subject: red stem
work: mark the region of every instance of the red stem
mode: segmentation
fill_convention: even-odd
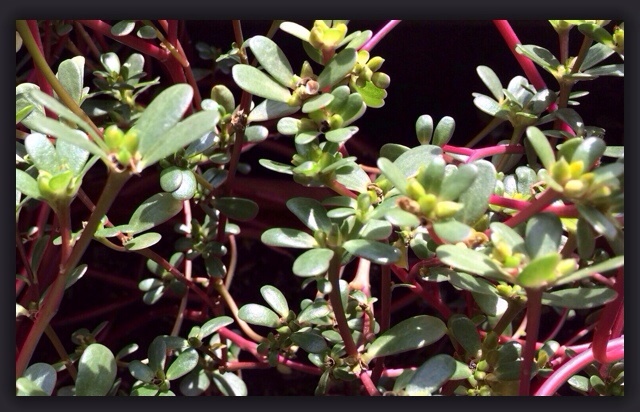
[[[53,91],[51,86],[46,79],[44,75],[40,70],[34,63],[34,68],[36,75],[37,83],[41,90],[49,95],[53,95]],[[27,20],[28,27],[33,36],[40,53],[44,53],[42,43],[38,26],[36,20]]]
[[[452,313],[450,309],[440,301],[438,301],[435,297],[431,295],[416,281],[412,279],[409,279],[409,275],[405,269],[398,267],[394,265],[391,265],[391,269],[400,279],[404,283],[409,283],[413,286],[410,290],[424,299],[428,303],[438,310],[445,320],[449,318]]]
[[[559,194],[552,189],[548,189],[534,200],[524,209],[506,221],[504,223],[510,227],[514,227],[526,221],[539,212],[545,209],[549,205],[555,201]],[[489,234],[489,229],[485,233]]]
[[[360,379],[364,387],[367,391],[370,396],[381,396],[381,394],[378,390],[373,382],[371,376],[366,372],[368,371],[362,371],[359,376]]]
[[[390,20],[374,35],[359,49],[369,51],[378,43],[396,26],[402,21],[400,20]]]
[[[524,55],[520,54],[515,50],[517,45],[521,44],[521,43],[507,20],[493,20],[493,22],[507,44],[510,50],[522,68],[532,85],[538,90],[546,88],[545,83],[533,62],[529,58]]]
[[[531,202],[508,198],[494,194],[490,196],[489,203],[493,205],[501,206],[506,208],[518,210],[524,210],[531,205]],[[543,209],[544,212],[550,212],[555,214],[559,217],[575,218],[579,216],[579,213],[575,205],[569,204],[571,205],[564,205],[558,206],[550,205]]]
[[[542,303],[541,305],[542,289],[526,289],[527,295],[527,314],[526,339],[522,354],[523,359],[522,361],[519,379],[520,380],[519,393],[520,396],[529,396],[531,380],[531,369],[535,353],[540,322]]]
[[[617,332],[620,333],[623,323],[617,322],[618,316],[623,307],[624,297],[624,270],[622,266],[618,271],[616,282],[614,288],[617,293],[616,298],[607,304],[602,311],[600,318],[594,330],[593,345],[593,350],[594,358],[602,364],[607,364],[613,361],[607,354],[607,343],[611,338],[615,338],[618,336],[612,336],[612,329],[615,323],[618,328]]]
[[[498,145],[479,149],[475,149],[473,154],[467,159],[466,163],[470,163],[478,159],[498,154],[502,154],[506,153],[513,154],[519,154],[524,153],[524,147],[519,145]]]

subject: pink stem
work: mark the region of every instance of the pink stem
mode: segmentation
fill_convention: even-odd
[[[374,35],[359,49],[369,51],[393,29],[397,25],[402,21],[400,20],[391,20],[387,23]]]
[[[475,160],[478,159],[498,154],[510,153],[511,154],[519,154],[524,153],[524,147],[517,145],[498,145],[485,148],[477,149],[474,152],[467,160],[466,163],[470,163]]]
[[[517,36],[510,25],[507,20],[493,20],[493,22],[509,47],[510,50],[522,68],[530,82],[538,90],[546,88],[545,83],[537,69],[532,61],[524,55],[521,54],[516,51],[516,46],[521,44]]]
[[[530,206],[531,202],[508,198],[497,195],[491,195],[489,201],[490,204],[500,206],[511,209],[519,210],[523,210]],[[571,218],[578,217],[578,212],[575,205],[571,205],[553,206],[551,205],[543,209],[543,211],[553,213],[561,217],[566,217]]]

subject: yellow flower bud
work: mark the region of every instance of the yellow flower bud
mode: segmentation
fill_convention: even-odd
[[[437,199],[435,195],[429,193],[420,197],[418,200],[420,207],[421,212],[426,216],[430,216],[435,207],[437,203]]]
[[[412,179],[408,182],[407,187],[407,195],[411,198],[415,200],[417,200],[421,197],[425,195],[426,195],[426,193],[422,185],[421,185],[414,179]]]
[[[374,72],[375,72],[381,67],[385,60],[381,57],[380,56],[376,56],[372,58],[366,63],[369,68]]]
[[[380,72],[376,72],[371,76],[371,80],[373,84],[377,87],[381,89],[385,89],[389,87],[390,83],[390,77],[385,73]]]
[[[122,143],[123,138],[125,133],[116,125],[111,125],[105,129],[103,134],[105,143],[110,149],[114,151],[118,149]]]
[[[456,214],[459,210],[463,208],[463,204],[452,201],[441,201],[437,203],[435,213],[438,218],[445,219],[451,217]]]

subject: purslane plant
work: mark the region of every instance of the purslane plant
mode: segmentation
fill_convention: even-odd
[[[16,85],[16,243],[18,248],[16,394],[27,395],[243,396],[255,392],[243,379],[243,372],[262,367],[317,376],[315,395],[332,393],[405,396],[454,395],[461,396],[554,395],[565,382],[577,394],[620,395],[624,393],[624,146],[607,145],[606,129],[585,125],[575,105],[586,94],[572,90],[579,83],[624,74],[624,25],[602,20],[550,20],[560,40],[559,57],[543,47],[521,44],[507,21],[495,20],[495,25],[522,66],[525,76],[516,76],[504,87],[495,67],[479,66],[475,71],[491,95],[473,92],[473,104],[493,120],[462,148],[451,144],[457,122],[448,115],[436,121],[427,113],[415,120],[416,146],[388,142],[380,148],[375,166],[364,165],[348,152],[359,123],[368,111],[383,111],[392,82],[372,50],[400,21],[391,21],[378,31],[349,31],[349,20],[316,20],[310,28],[288,21],[275,21],[268,33],[244,39],[240,20],[231,22],[236,40],[225,55],[202,43],[197,46],[231,82],[212,86],[205,99],[187,55],[177,20],[73,21],[71,26],[94,56],[63,59],[53,73],[51,41],[72,43],[66,24],[53,33],[52,21],[17,20],[16,49],[26,48],[35,70]],[[117,253],[141,255],[147,272],[132,285],[146,306],[173,301],[173,326],[140,346],[108,347],[102,334],[106,327],[76,330],[71,339],[57,334],[51,323],[67,294],[93,266],[86,253],[92,240]],[[240,162],[242,153],[269,143],[274,133],[288,143],[289,163],[261,157],[256,175],[268,169],[291,177],[298,194],[277,197],[290,224],[281,228],[260,220],[261,202],[242,196],[236,175],[249,169]],[[230,287],[238,280],[239,240],[255,238],[275,252],[295,253],[291,271],[311,297],[294,302],[285,289],[253,279],[242,286],[258,290],[264,301],[247,301]],[[115,224],[108,217],[132,180],[151,175],[158,190],[134,207],[125,224]],[[431,309],[398,318],[393,311],[403,303],[391,292],[403,285]],[[272,36],[279,30],[299,40],[308,60],[292,63]],[[584,329],[563,344],[555,340],[567,317],[588,314]],[[95,205],[82,189],[87,175],[100,167],[107,177]],[[493,129],[507,123],[512,137],[495,145],[477,147]],[[149,57],[163,64],[171,84],[146,79]],[[548,337],[540,336],[543,306],[558,313],[556,326]],[[34,353],[45,334],[58,356],[50,362]],[[115,39],[135,53],[111,52],[105,38]],[[569,54],[570,34],[582,38],[576,57]],[[550,73],[558,85],[545,85],[535,66]],[[90,214],[73,215],[71,205],[78,198]],[[85,67],[91,64],[94,89],[85,86]],[[57,265],[43,265],[44,254],[54,251]],[[573,344],[589,332],[591,347]],[[345,268],[353,262],[358,266],[351,282]],[[55,215],[54,226],[45,225],[48,209]],[[31,210],[36,206],[44,217],[33,222]],[[324,187],[323,198],[304,194]],[[172,235],[164,229],[174,221]]]

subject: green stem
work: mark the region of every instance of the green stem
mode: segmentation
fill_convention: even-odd
[[[539,329],[541,313],[541,309],[542,289],[534,289],[526,288],[527,298],[527,316],[526,339],[522,354],[523,359],[521,363],[519,396],[529,396],[531,376],[531,371],[533,360],[535,353]]]
[[[338,248],[334,251],[334,255],[331,260],[328,271],[328,277],[331,284],[331,291],[329,295],[330,301],[338,328],[340,334],[344,342],[347,355],[354,358],[358,358],[358,351],[347,323],[347,319],[342,304],[339,285],[340,271],[342,256],[342,248]]]
[[[514,127],[513,133],[510,141],[508,146],[514,146],[518,144],[521,140],[525,130],[526,130],[526,126],[519,125]],[[496,169],[499,172],[503,170],[507,163],[509,158],[509,154],[505,153],[501,157]]]
[[[503,119],[497,118],[493,118],[475,137],[464,146],[470,148],[474,147],[478,143],[492,131],[505,121]]]
[[[59,338],[53,329],[49,324],[45,330],[45,332],[48,337],[64,363],[69,374],[75,383],[77,376],[77,371],[73,362],[69,357],[66,351]]]
[[[212,282],[216,291],[218,292],[223,299],[230,310],[234,318],[240,327],[245,333],[248,336],[252,339],[257,342],[261,342],[267,339],[256,333],[250,328],[248,324],[238,317],[238,308],[233,298],[225,287],[221,279],[214,279]]]
[[[101,133],[99,129],[68,93],[59,81],[47,63],[39,48],[38,48],[25,20],[18,20],[16,23],[16,28],[23,40],[23,43],[29,52],[35,64],[41,71],[49,84],[50,84],[60,100],[75,114],[91,126],[100,137]]]
[[[119,173],[111,171],[108,176],[107,181],[96,207],[66,262],[62,262],[58,276],[47,293],[34,323],[26,338],[22,348],[19,353],[16,362],[16,377],[22,376],[43,334],[58,310],[66,287],[66,283],[70,274],[80,260],[98,227],[102,218],[108,210],[122,187],[130,177],[130,173]]]

